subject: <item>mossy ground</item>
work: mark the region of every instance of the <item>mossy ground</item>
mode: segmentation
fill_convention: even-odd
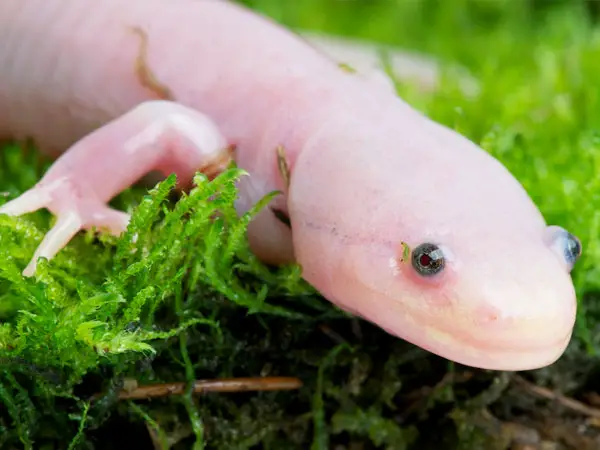
[[[524,184],[549,221],[566,227],[581,238],[586,252],[574,274],[580,305],[576,336],[563,358],[554,366],[520,375],[473,370],[449,363],[337,311],[302,282],[295,267],[272,271],[259,264],[248,251],[243,231],[248,218],[237,219],[233,210],[235,168],[209,184],[204,178],[190,195],[174,197],[171,178],[150,192],[138,187],[122,194],[113,204],[134,214],[131,229],[120,239],[81,234],[50,264],[41,263],[38,280],[24,280],[19,273],[53,219],[45,210],[20,219],[0,218],[0,448],[150,448],[167,443],[173,448],[291,448],[400,449],[408,448],[509,449],[512,440],[537,439],[534,432],[567,448],[600,448],[595,436],[600,414],[596,409],[600,312],[598,305],[600,285],[600,39],[596,2],[481,0],[432,1],[249,0],[245,2],[288,25],[376,39],[431,53],[444,61],[465,65],[478,80],[481,89],[476,97],[465,97],[450,74],[440,89],[428,95],[409,85],[398,86],[403,97],[430,116],[462,132],[499,158]],[[186,395],[150,401],[117,401],[117,393],[129,379],[141,384],[263,374],[301,377],[305,386],[298,391],[232,394]],[[36,154],[11,146],[0,152],[0,192],[11,199],[36,182],[47,166]],[[575,406],[561,397],[548,400],[554,390],[579,401]],[[105,395],[92,403],[88,398],[99,391]]]

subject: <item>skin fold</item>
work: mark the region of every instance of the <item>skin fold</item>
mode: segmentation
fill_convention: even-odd
[[[108,208],[106,202],[150,171],[175,172],[183,189],[197,170],[216,174],[232,158],[249,174],[241,180],[237,207],[241,214],[275,188],[284,192],[249,225],[249,239],[255,253],[267,263],[299,262],[306,279],[334,304],[372,322],[392,334],[459,363],[488,369],[521,370],[548,366],[562,354],[572,335],[577,303],[570,272],[582,248],[577,239],[558,226],[549,227],[521,185],[498,161],[457,133],[428,119],[396,96],[390,83],[374,72],[346,70],[312,44],[267,19],[231,3],[218,0],[4,0],[0,7],[0,138],[33,139],[42,151],[59,158],[38,184],[0,208],[0,213],[16,216],[46,207],[59,217],[23,273],[32,276],[38,256],[53,257],[81,228],[103,227],[118,235],[127,225],[128,215]]]

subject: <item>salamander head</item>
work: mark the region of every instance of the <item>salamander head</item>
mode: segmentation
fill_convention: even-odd
[[[353,130],[352,138],[338,146],[335,137],[319,139],[299,157],[294,170],[311,175],[293,177],[289,199],[295,248],[306,279],[337,305],[362,317],[389,332],[441,356],[466,365],[497,370],[528,370],[551,364],[562,354],[571,338],[576,312],[575,293],[570,273],[581,252],[581,243],[564,229],[546,224],[541,214],[520,184],[500,163],[465,138],[420,116],[409,115],[397,126],[380,125],[362,133],[359,125],[344,124],[344,130]]]

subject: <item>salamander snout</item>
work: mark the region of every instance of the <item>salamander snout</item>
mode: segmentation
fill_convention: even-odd
[[[571,272],[582,253],[582,246],[580,240],[575,236],[566,230],[558,226],[549,226],[546,230],[545,238],[547,243],[556,255],[565,266],[569,272]]]

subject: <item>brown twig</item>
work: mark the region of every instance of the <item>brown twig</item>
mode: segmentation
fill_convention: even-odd
[[[149,66],[147,62],[147,57],[148,37],[145,31],[138,27],[132,27],[131,31],[138,35],[140,39],[140,51],[135,62],[135,70],[141,85],[156,94],[158,98],[168,100],[174,100],[174,96],[170,88],[158,80]]]
[[[600,419],[600,409],[594,408],[587,405],[574,399],[570,398],[546,388],[531,383],[520,376],[514,374],[513,380],[522,387],[534,394],[540,397],[557,402],[566,408],[596,419]]]
[[[317,326],[324,334],[338,344],[348,344],[347,340],[344,337],[334,330],[329,326],[325,324],[321,324]]]
[[[291,176],[290,170],[288,162],[286,158],[285,151],[284,147],[280,145],[276,148],[278,168],[286,189],[289,188]]]
[[[256,377],[254,378],[229,378],[209,380],[197,380],[193,383],[192,392],[199,394],[211,392],[233,392],[266,391],[292,390],[301,388],[303,384],[298,378],[292,377]],[[174,395],[181,395],[185,393],[187,385],[185,382],[176,382],[172,383],[165,383],[140,386],[130,390],[122,390],[118,396],[118,400],[135,400],[169,396]],[[92,399],[98,399],[101,394],[95,394]]]
[[[401,417],[403,421],[408,419],[413,414],[417,412],[422,408],[426,407],[428,398],[451,384],[458,384],[466,382],[474,376],[474,373],[469,371],[465,371],[463,372],[447,372],[440,381],[433,386],[424,386],[414,391],[408,393],[403,396],[403,399],[410,402],[399,417]]]
[[[474,373],[470,371],[465,371],[461,372],[447,372],[440,381],[433,386],[423,386],[417,389],[403,395],[403,399],[412,401],[421,399],[424,397],[429,396],[433,393],[442,389],[451,384],[456,384],[465,383],[474,377]]]

